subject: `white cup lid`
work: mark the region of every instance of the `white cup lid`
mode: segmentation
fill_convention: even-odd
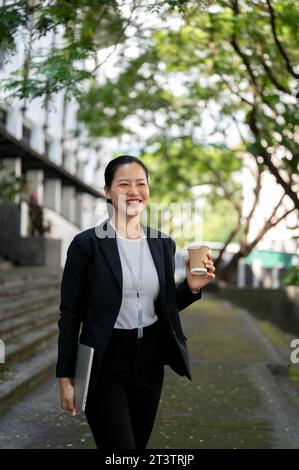
[[[191,248],[192,250],[192,248],[205,247],[210,249],[211,248],[207,245],[203,243],[195,242],[194,243],[190,243],[187,247],[187,249]]]

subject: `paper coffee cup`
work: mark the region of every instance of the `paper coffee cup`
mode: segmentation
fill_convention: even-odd
[[[203,262],[208,260],[207,255],[210,254],[210,248],[206,245],[199,243],[190,243],[187,248],[190,260],[190,272],[195,275],[204,275],[208,272],[204,265]]]

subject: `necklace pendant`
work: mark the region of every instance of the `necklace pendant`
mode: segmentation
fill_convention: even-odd
[[[140,296],[138,291],[137,294],[138,299]]]

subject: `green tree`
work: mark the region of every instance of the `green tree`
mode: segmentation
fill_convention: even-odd
[[[6,168],[0,167],[0,202],[10,203],[14,203],[17,196],[25,197],[26,193],[26,186],[25,181],[23,177],[16,177],[13,172]]]
[[[209,204],[216,205],[225,197],[231,212],[241,211],[241,203],[242,199],[241,186],[233,177],[234,173],[241,169],[241,162],[233,151],[223,146],[205,146],[188,137],[168,138],[164,135],[147,140],[146,144],[151,150],[144,148],[141,152],[143,160],[153,176],[153,182],[151,190],[151,200],[162,205],[161,210],[167,212],[167,208],[170,204],[189,202],[195,205],[198,197],[193,190],[194,187],[202,186],[209,189],[208,199]],[[195,227],[190,220],[189,238],[184,240],[176,235],[178,244],[182,245],[196,237]],[[175,234],[175,228],[167,219],[167,232]],[[230,224],[227,230],[232,230]],[[204,196],[201,201],[205,203]],[[189,231],[184,229],[184,233]]]
[[[297,265],[290,268],[290,270],[284,276],[282,280],[282,284],[287,286],[288,285],[294,285],[298,286],[299,284],[299,266]]]
[[[120,75],[100,85],[96,79],[97,61],[91,74],[79,65],[104,43],[94,42],[100,18],[95,15],[98,3],[88,1],[78,2],[50,2],[50,14],[45,13],[44,2],[35,2],[40,8],[32,35],[39,30],[41,35],[61,25],[65,28],[65,46],[39,62],[31,61],[31,67],[37,71],[33,79],[26,78],[20,83],[11,83],[11,87],[23,97],[44,95],[45,87],[53,92],[63,89],[79,97],[81,108],[79,115],[94,138],[136,134],[135,128],[153,126],[152,137],[145,142],[142,153],[153,166],[159,190],[164,200],[192,196],[191,185],[210,184],[212,200],[226,199],[232,207],[232,226],[225,245],[236,238],[241,240],[239,253],[234,256],[223,275],[228,280],[233,277],[239,258],[247,255],[268,231],[298,207],[298,109],[296,100],[298,73],[298,28],[299,12],[295,0],[224,0],[216,2],[171,0],[166,2],[148,2],[148,8],[159,11],[162,24],[149,33],[140,21],[130,18],[125,24],[119,10],[120,2],[102,2],[100,10],[104,16],[113,9],[117,23],[115,44],[125,40],[128,23],[134,27],[140,56],[131,60],[124,48],[119,57]],[[264,227],[249,242],[248,233],[260,196],[262,176],[266,171],[272,173],[284,192],[278,204],[267,213]],[[244,156],[250,156],[254,163],[255,184],[252,208],[246,216],[242,214],[239,187],[231,182]],[[19,23],[25,25],[27,16],[23,12],[32,9],[32,2],[18,2],[23,6],[12,24],[12,39]],[[227,148],[226,135],[232,132],[232,125],[240,139],[240,147],[232,149]],[[204,132],[207,109],[213,117],[213,127]],[[162,27],[173,17],[180,20],[179,26]],[[87,79],[91,81],[88,93],[82,93],[82,82]],[[87,26],[93,13],[98,21],[90,30]],[[282,210],[285,199],[293,202],[292,209]],[[84,41],[86,27],[90,32],[89,40]],[[6,47],[12,44],[7,34]],[[133,9],[140,2],[133,2]]]
[[[141,15],[146,15],[150,12],[166,9],[183,11],[188,3],[184,0],[157,1],[151,0],[145,3],[141,0],[135,0],[131,3],[128,14],[123,13],[124,2],[120,0],[21,0],[12,1],[6,0],[0,8],[0,51],[5,60],[9,61],[12,55],[16,50],[16,36],[20,34],[26,49],[33,49],[34,53],[24,66],[28,73],[23,70],[16,70],[5,83],[5,86],[20,98],[50,97],[62,89],[68,97],[76,97],[80,96],[85,85],[89,80],[96,79],[98,70],[105,61],[99,51],[113,45],[115,49],[126,42],[128,25],[134,24],[133,16],[136,11]],[[50,33],[62,35],[63,43],[50,48],[34,50],[34,45]],[[197,7],[206,8],[214,0],[196,0]],[[94,64],[87,70],[86,61]]]
[[[98,51],[111,45],[121,43],[124,39],[125,24],[118,10],[118,1],[76,0],[71,2],[67,0],[46,1],[42,0],[21,0],[14,2],[5,2],[0,9],[0,48],[7,62],[16,49],[16,36],[21,35],[26,49],[30,48],[33,52],[30,58],[30,62],[24,63],[24,69],[28,69],[26,75],[23,70],[16,70],[5,83],[6,87],[13,92],[14,96],[22,98],[48,97],[62,90],[70,97],[77,97],[82,91],[82,86],[85,81],[95,76],[98,65]],[[62,42],[49,48],[33,48],[38,41],[50,33],[62,34]],[[88,70],[86,70],[86,60],[93,60],[95,66]]]
[[[244,218],[237,201],[232,200],[237,216],[237,221],[226,242],[232,241],[241,232],[241,249],[233,258],[223,275],[228,280],[233,277],[240,257],[247,256],[265,234],[269,230],[299,207],[298,190],[298,109],[296,99],[298,74],[294,65],[298,63],[297,30],[299,15],[295,0],[268,0],[261,2],[253,1],[233,0],[217,2],[217,7],[200,10],[195,2],[182,2],[184,7],[180,14],[182,22],[178,28],[164,28],[154,32],[137,59],[123,61],[124,72],[104,86],[94,83],[90,93],[83,97],[81,117],[94,135],[98,135],[102,132],[108,136],[112,125],[112,134],[116,128],[119,135],[133,132],[129,117],[134,117],[141,126],[154,125],[158,132],[147,144],[150,148],[156,140],[163,150],[162,162],[159,162],[159,178],[167,179],[167,171],[171,175],[172,185],[164,184],[165,192],[173,190],[174,184],[181,184],[185,176],[181,169],[186,160],[189,180],[191,175],[202,176],[197,166],[197,160],[193,159],[190,166],[188,154],[193,155],[192,149],[200,146],[200,135],[205,109],[210,108],[214,115],[214,126],[206,140],[211,143],[211,136],[225,136],[234,127],[234,132],[239,134],[241,147],[233,150],[235,161],[238,155],[249,156],[255,161],[255,175],[254,202],[248,215]],[[262,176],[264,172],[270,172],[284,191],[283,196],[275,207],[271,208],[266,216],[264,227],[257,232],[253,240],[248,239],[249,230],[260,195]],[[178,135],[192,144],[176,161],[172,153]],[[287,198],[292,200],[293,207],[280,212]],[[175,92],[170,82],[179,84],[183,91]],[[206,173],[217,175],[212,167],[206,166]],[[222,196],[230,200],[231,194],[226,188]],[[157,167],[157,153],[155,149],[151,154]],[[109,112],[109,122],[105,122],[105,110]],[[218,187],[222,186],[221,178],[218,178]],[[228,164],[223,158],[223,169]],[[175,195],[180,198],[180,188]],[[171,157],[167,158],[169,146]]]

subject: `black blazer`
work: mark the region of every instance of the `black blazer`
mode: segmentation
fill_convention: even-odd
[[[56,371],[56,377],[73,377],[74,373],[78,340],[84,344],[91,346],[95,348],[91,382],[95,383],[102,359],[120,308],[122,299],[122,271],[115,231],[109,223],[107,219],[97,227],[84,231],[75,236],[69,247],[62,279],[59,327],[58,356]],[[188,286],[186,279],[176,287],[174,277],[175,262],[174,264],[175,243],[170,237],[159,231],[142,225],[156,267],[160,285],[160,292],[155,304],[155,310],[163,329],[165,340],[165,353],[164,362],[180,375],[186,375],[191,381],[191,375],[186,340],[182,330],[179,312],[201,297],[201,292],[193,295]]]

